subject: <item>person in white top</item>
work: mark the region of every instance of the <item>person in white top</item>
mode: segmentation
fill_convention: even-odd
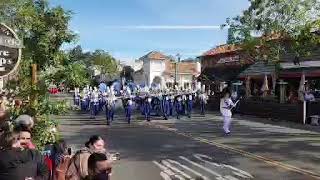
[[[306,91],[305,96],[304,94],[305,101],[310,102],[314,102],[315,101],[315,97],[314,96],[310,91]]]
[[[235,105],[232,100],[231,101],[230,94],[231,94],[229,90],[225,89],[223,98],[221,98],[220,103],[220,111],[223,117],[224,121],[223,129],[225,133],[225,134],[229,135],[230,133],[230,127],[232,114],[231,110]]]

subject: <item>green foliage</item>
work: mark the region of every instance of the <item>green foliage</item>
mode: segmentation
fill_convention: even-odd
[[[43,71],[51,69],[44,69],[47,67],[56,67],[58,69],[65,64],[68,64],[68,56],[59,49],[63,43],[68,43],[75,40],[76,36],[73,32],[69,30],[69,23],[72,13],[63,9],[62,7],[55,7],[49,6],[46,0],[1,0],[0,5],[0,21],[8,25],[17,32],[18,36],[23,40],[24,44],[23,55],[22,57],[17,80],[9,83],[6,88],[14,89],[18,88],[16,96],[21,99],[26,103],[19,109],[11,109],[11,117],[15,118],[21,114],[28,114],[36,118],[34,130],[34,136],[35,142],[41,149],[47,142],[54,142],[58,133],[50,130],[58,123],[48,117],[52,114],[59,114],[67,111],[66,103],[64,101],[58,102],[51,102],[49,98],[48,89],[48,76],[40,76],[37,84],[32,86],[31,79],[31,64],[37,64],[39,69]],[[57,78],[55,73],[46,73],[52,75],[49,80]],[[78,72],[80,68],[75,68]],[[63,71],[65,75],[67,73]]]
[[[40,70],[49,65],[56,64],[55,60],[59,52],[59,49],[63,43],[67,43],[73,41],[76,36],[68,27],[72,12],[66,11],[61,7],[49,7],[49,6],[46,0],[6,0],[6,2],[0,4],[0,20],[17,30],[19,37],[22,38],[25,47],[23,55],[24,59],[31,59],[33,63],[39,64]]]
[[[114,58],[109,54],[103,50],[97,50],[92,53],[93,65],[102,73],[100,74],[105,74],[112,75],[116,73],[118,68],[117,67],[118,65],[116,59]]]
[[[65,78],[65,85],[71,88],[78,87],[83,87],[87,84],[89,83],[89,77],[90,77],[86,68],[83,64],[76,63],[70,64],[66,67],[64,72],[60,72],[63,73]]]
[[[43,115],[36,118],[36,125],[33,130],[33,139],[37,147],[41,149],[47,144],[53,143],[57,141],[59,139],[59,135],[56,131],[56,128],[58,124],[58,122],[52,119],[48,116]]]
[[[243,44],[244,48],[251,55],[258,59],[267,59],[273,61],[279,61],[282,54],[289,52],[291,52],[295,54],[297,58],[304,56],[310,55],[312,49],[320,43],[320,37],[314,32],[320,29],[320,2],[316,0],[249,0],[250,6],[243,14],[232,19],[228,18],[226,22],[222,27],[230,27],[229,43],[234,44]]]

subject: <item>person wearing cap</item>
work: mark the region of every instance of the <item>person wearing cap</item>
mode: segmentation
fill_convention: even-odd
[[[189,94],[187,98],[188,98],[187,101],[187,113],[189,118],[191,118],[192,111],[193,105],[193,98],[192,94]]]
[[[165,95],[163,99],[164,103],[163,104],[164,113],[163,111],[164,117],[164,119],[167,120],[169,115],[170,115],[170,101],[169,96]]]
[[[204,115],[205,115],[205,107],[207,103],[207,97],[205,93],[203,93],[205,92],[201,93],[199,99],[200,97],[200,103],[201,113],[199,114]]]
[[[172,93],[169,100],[170,101],[169,104],[169,110],[170,108],[169,115],[172,116],[173,116],[174,102],[175,97],[174,96]]]
[[[129,125],[131,123],[131,119],[133,106],[133,100],[132,102],[131,98],[128,98],[126,102],[125,112],[126,114],[126,118]]]
[[[182,109],[182,100],[180,95],[178,95],[176,99],[175,106],[176,113],[177,119],[180,119],[180,117]]]
[[[96,87],[95,87],[91,94],[90,103],[90,108],[91,118],[95,118],[96,114],[97,116],[99,105],[99,95],[97,90]]]
[[[144,110],[145,120],[150,121],[151,111],[151,107],[152,109],[151,104],[151,102],[152,100],[150,96],[147,96],[145,99],[144,106]]]
[[[74,104],[75,106],[79,106],[80,104],[80,91],[78,87],[75,87],[74,90]]]
[[[111,125],[110,124],[113,120],[114,116],[115,100],[114,92],[112,90],[110,94],[108,97],[108,99],[106,103],[106,111],[107,125]]]

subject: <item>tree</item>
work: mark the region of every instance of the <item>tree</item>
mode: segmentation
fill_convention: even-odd
[[[80,62],[86,65],[86,67],[90,67],[92,64],[92,57],[91,52],[83,52],[82,46],[78,45],[72,49],[68,52],[70,60],[71,63],[76,62]]]
[[[231,33],[229,43],[236,44],[242,44],[244,50],[247,50],[248,53],[258,59],[266,59],[278,62],[283,54],[290,52],[295,54],[296,58],[309,55],[314,47],[320,43],[320,36],[314,32],[320,29],[320,2],[317,0],[249,0],[250,6],[243,14],[234,18],[228,18],[223,27],[229,27]]]
[[[17,79],[14,83],[19,85],[14,87],[19,89],[17,96],[25,101],[31,97],[32,101],[27,102],[19,112],[15,112],[15,108],[13,108],[10,115],[14,117],[22,113],[25,113],[35,117],[36,122],[33,134],[35,138],[34,139],[39,148],[43,147],[46,143],[54,143],[57,133],[51,130],[56,126],[56,122],[50,118],[50,114],[63,113],[66,107],[64,102],[52,102],[49,100],[48,87],[48,83],[46,83],[46,76],[41,77],[36,85],[31,83],[31,64],[38,64],[41,70],[46,70],[46,67],[57,67],[66,62],[68,57],[64,52],[60,51],[61,45],[73,41],[76,37],[72,31],[68,28],[72,13],[63,9],[62,7],[53,7],[49,6],[46,0],[0,0],[0,21],[8,25],[15,30],[21,40],[23,40],[24,46],[21,62]]]
[[[94,66],[100,71],[101,75],[114,75],[117,71],[118,73],[118,64],[115,58],[114,58],[109,54],[103,50],[97,50],[92,53],[92,61]]]
[[[4,0],[6,1],[0,4],[0,20],[16,30],[19,35],[23,40],[25,46],[23,55],[24,59],[28,59],[39,65],[40,69],[42,69],[46,66],[55,64],[56,55],[59,55],[59,51],[62,44],[72,42],[76,37],[74,33],[69,28],[69,23],[72,12],[64,10],[61,6],[51,8],[46,0]]]

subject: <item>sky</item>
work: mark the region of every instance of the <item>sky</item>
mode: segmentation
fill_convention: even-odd
[[[65,48],[69,48],[79,44],[86,51],[92,51],[96,49],[102,49],[108,52],[118,59],[130,63],[151,51],[159,51],[167,55],[173,55],[180,54],[182,58],[196,57],[213,47],[225,43],[227,38],[227,29],[222,30],[218,27],[224,23],[227,17],[233,17],[239,14],[249,6],[248,0],[89,0],[51,0],[50,5],[55,6],[60,5],[66,9],[73,11],[73,17],[70,23],[70,28],[79,35],[78,42],[65,46]]]

